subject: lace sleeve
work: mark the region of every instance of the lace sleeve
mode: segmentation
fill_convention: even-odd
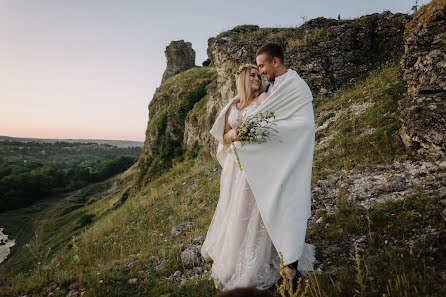
[[[238,121],[238,116],[239,118],[237,107],[236,109],[235,104],[232,104],[230,108],[230,112],[228,118],[228,122],[232,129],[233,128],[236,126],[236,125]]]

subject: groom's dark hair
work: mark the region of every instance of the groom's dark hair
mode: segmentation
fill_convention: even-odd
[[[284,52],[283,48],[279,44],[270,42],[265,44],[258,49],[256,53],[256,56],[258,56],[265,53],[269,56],[271,61],[275,56],[279,59],[282,64],[284,64]]]

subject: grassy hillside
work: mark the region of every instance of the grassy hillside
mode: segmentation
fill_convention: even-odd
[[[118,203],[125,191],[135,169],[136,163],[127,171],[104,182],[96,183],[79,190],[68,193],[63,196],[55,196],[37,203],[31,206],[3,213],[0,223],[15,238],[19,239],[9,260],[0,266],[0,270],[2,277],[8,274],[25,273],[39,261],[42,266],[47,259],[42,259],[48,251],[48,257],[53,258],[53,252],[65,249],[72,236],[82,233],[86,227],[107,214],[114,205]],[[97,202],[90,204],[86,202],[91,198],[101,199]],[[24,244],[30,240],[31,249],[26,248]],[[37,253],[33,256],[32,252]]]
[[[400,127],[398,105],[398,101],[403,98],[406,88],[406,83],[398,75],[399,68],[393,65],[389,65],[370,72],[368,76],[347,90],[338,91],[334,97],[327,101],[315,101],[315,111],[317,125],[316,136],[315,174],[313,176],[313,182],[343,169],[362,169],[375,164],[383,164],[390,163],[395,156],[411,154],[405,148],[397,133]]]
[[[366,195],[364,189],[354,190],[360,178],[390,173],[403,160],[418,162],[404,147],[398,137],[398,100],[402,98],[406,88],[398,73],[398,66],[388,65],[372,72],[347,90],[340,91],[331,100],[314,103],[317,126],[317,141],[313,171],[313,217],[309,225],[307,240],[317,246],[318,272],[302,285],[306,296],[445,296],[445,286],[440,274],[446,269],[440,261],[432,261],[444,254],[444,248],[439,243],[445,232],[442,216],[441,194],[433,190],[444,176],[446,170],[432,165],[427,173],[415,177],[425,186],[409,185],[408,194],[400,189],[376,191],[372,196]],[[180,253],[189,244],[196,242],[199,235],[205,236],[218,200],[221,166],[203,149],[198,154],[174,160],[171,168],[155,179],[151,180],[138,191],[132,191],[136,179],[136,167],[115,178],[121,181],[120,190],[88,206],[63,214],[71,205],[58,205],[41,220],[36,240],[30,243],[30,248],[14,260],[15,265],[1,265],[2,282],[0,290],[1,295],[16,296],[20,294],[66,296],[69,291],[86,292],[85,296],[214,296],[217,292],[209,275],[210,263],[199,263],[200,269],[182,264]],[[167,278],[178,272],[194,271],[195,275],[179,284]],[[171,229],[183,222],[193,222],[178,237],[172,238]],[[79,218],[87,214],[93,214],[92,222],[80,228]],[[388,199],[379,204],[371,203],[389,194],[397,192],[399,199]],[[337,185],[344,180],[345,185],[337,187],[329,184]],[[31,250],[32,260],[26,261]]]
[[[165,81],[156,91],[149,105],[149,119],[146,131],[146,138],[144,146],[138,166],[140,169],[138,176],[139,184],[144,185],[151,180],[172,166],[172,160],[177,159],[181,159],[184,155],[183,141],[185,126],[185,121],[189,112],[193,109],[195,105],[200,105],[207,100],[206,93],[206,87],[217,78],[217,73],[215,67],[195,67],[174,76]]]

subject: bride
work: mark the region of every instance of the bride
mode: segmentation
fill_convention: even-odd
[[[255,287],[262,290],[270,288],[280,277],[280,259],[262,220],[254,195],[246,178],[244,171],[241,171],[232,151],[225,160],[223,166],[220,183],[220,197],[205,240],[202,247],[201,252],[204,258],[213,260],[211,275],[214,280],[216,287],[224,291],[239,287]],[[225,121],[223,137],[224,150],[231,152],[230,142],[239,140],[236,131],[238,125],[269,97],[267,93],[261,93],[261,79],[259,70],[256,65],[246,64],[240,67],[237,73],[236,85],[239,96],[235,98],[225,113]]]

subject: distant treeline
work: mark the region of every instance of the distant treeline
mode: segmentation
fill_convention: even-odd
[[[57,142],[53,143],[39,142],[24,142],[5,140],[0,142],[0,164],[6,161],[39,160],[59,163],[63,166],[66,165],[71,166],[72,162],[76,162],[91,159],[97,159],[106,154],[114,154],[120,156],[128,155],[139,156],[142,147],[134,147],[120,148],[108,144],[88,143],[79,143]]]
[[[142,148],[119,148],[108,145],[92,143],[88,144],[68,143],[43,143],[31,142],[25,143],[14,141],[0,142],[0,212],[27,206],[50,195],[74,190],[95,182],[102,181],[116,174],[124,171],[137,161]]]
[[[14,141],[27,143],[31,142],[48,143],[55,143],[59,142],[66,143],[87,143],[106,144],[120,148],[135,147],[143,147],[144,143],[140,141],[126,140],[116,140],[94,139],[59,139],[37,138],[25,138],[19,137],[1,136],[0,134],[0,141]]]

